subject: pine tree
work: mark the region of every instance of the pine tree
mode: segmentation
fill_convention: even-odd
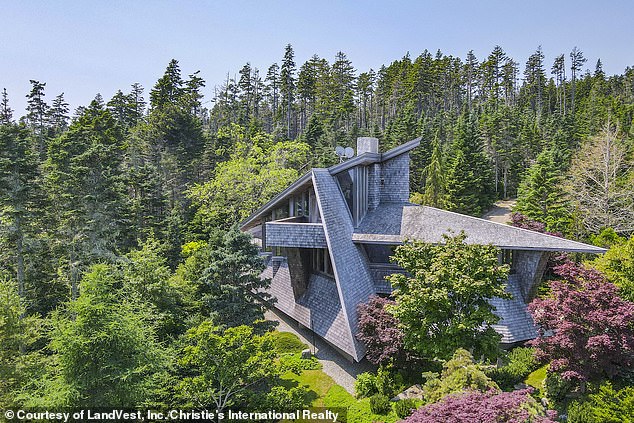
[[[423,197],[423,204],[435,207],[443,207],[446,201],[445,198],[445,173],[443,156],[438,136],[436,136],[433,142],[431,159],[424,171],[425,181],[425,191]]]
[[[491,206],[495,197],[494,180],[489,160],[483,150],[483,146],[478,133],[477,122],[472,114],[467,117],[461,117],[458,121],[455,137],[450,150],[452,158],[448,166],[447,183],[448,200],[451,209],[458,212],[478,216]]]
[[[132,125],[136,125],[141,122],[144,116],[145,112],[146,103],[143,94],[144,89],[139,83],[135,83],[131,85],[132,89],[128,96],[128,105],[130,120]]]
[[[48,111],[48,120],[50,127],[52,136],[58,136],[66,130],[68,129],[69,113],[69,104],[64,101],[64,93],[62,93],[55,97],[49,110]]]
[[[557,56],[552,67],[551,72],[555,77],[557,89],[557,97],[558,107],[561,112],[565,114],[566,112],[566,93],[565,89],[566,85],[565,64],[565,59],[563,53],[562,55]]]
[[[27,263],[29,252],[29,240],[34,238],[38,231],[35,218],[44,206],[40,196],[38,161],[31,149],[28,131],[23,127],[11,123],[0,126],[0,220],[2,224],[0,239],[3,245],[2,254],[3,267],[10,269],[17,283],[19,297],[24,298],[26,293]]]
[[[286,136],[288,140],[294,139],[295,133],[295,129],[293,123],[293,104],[295,97],[296,82],[294,75],[295,71],[294,52],[291,45],[289,43],[285,49],[284,60],[283,58],[280,74],[280,94],[283,100],[283,104],[282,109],[285,115]]]
[[[172,59],[169,63],[163,76],[159,79],[150,93],[150,103],[152,109],[160,109],[168,105],[173,105],[178,103],[183,93],[183,82],[179,65],[177,60]]]
[[[264,95],[267,99],[270,110],[270,114],[267,120],[268,133],[272,132],[278,114],[280,82],[279,65],[274,62],[268,69],[265,81]]]
[[[48,107],[44,100],[44,89],[46,84],[35,80],[30,80],[32,87],[30,92],[27,96],[27,111],[26,120],[27,124],[33,131],[37,139],[37,150],[42,160],[45,156],[46,152],[46,119]]]
[[[96,98],[71,126],[67,132],[51,141],[48,159],[46,163],[47,173],[45,183],[51,202],[53,215],[57,220],[55,229],[69,267],[70,281],[72,298],[77,298],[80,274],[86,266],[97,260],[107,261],[115,258],[117,249],[130,234],[124,230],[126,223],[126,207],[120,166],[122,161],[123,135],[121,129],[112,116]]]
[[[549,231],[567,232],[570,223],[569,210],[571,205],[567,202],[563,186],[562,174],[555,161],[553,152],[545,149],[537,158],[536,162],[529,168],[525,177],[518,189],[518,198],[514,211],[521,213],[533,220],[545,223]]]
[[[0,103],[0,124],[10,124],[13,120],[13,111],[9,105],[8,96],[6,88],[3,88],[2,99]]]
[[[350,130],[350,118],[354,110],[354,91],[355,81],[354,68],[344,52],[338,52],[333,63],[331,72],[333,101],[335,107],[334,128],[338,129],[342,127],[346,130]]]
[[[581,71],[583,65],[587,60],[583,55],[582,51],[575,46],[570,54],[571,62],[571,104],[572,112],[575,113],[575,104],[576,84],[578,72]]]
[[[525,78],[523,88],[526,92],[525,96],[528,100],[531,108],[540,115],[543,110],[543,94],[545,90],[546,82],[545,71],[543,65],[544,55],[540,45],[536,52],[531,55],[528,59],[524,73]]]

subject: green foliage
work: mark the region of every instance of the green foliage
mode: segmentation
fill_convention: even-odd
[[[444,235],[444,245],[436,245],[415,241],[411,241],[397,248],[394,257],[397,263],[406,270],[411,277],[401,274],[393,274],[387,278],[395,289],[394,296],[396,304],[393,308],[393,314],[401,322],[405,337],[405,347],[421,357],[429,359],[449,359],[457,348],[473,348],[476,355],[485,355],[492,358],[496,356],[498,351],[499,336],[490,326],[500,320],[495,314],[489,300],[494,297],[508,298],[503,283],[508,274],[508,265],[498,265],[497,249],[492,246],[465,244],[466,235],[463,233],[452,237]]]
[[[448,165],[446,185],[449,197],[448,201],[451,210],[462,213],[479,216],[491,206],[495,198],[493,174],[489,160],[483,151],[483,144],[478,134],[476,122],[474,116],[460,117],[457,123],[455,138],[450,150],[451,160]]]
[[[497,384],[486,375],[482,366],[475,363],[470,353],[463,349],[458,349],[454,354],[452,358],[444,364],[442,372],[439,376],[433,373],[426,373],[427,380],[423,387],[423,394],[426,404],[435,403],[447,395],[460,392],[467,390],[477,390],[483,392],[493,389],[498,390]]]
[[[216,167],[213,179],[204,184],[194,186],[189,193],[189,198],[197,209],[195,220],[203,232],[210,228],[228,228],[233,224],[242,221],[260,206],[291,184],[299,175],[298,169],[308,162],[307,158],[309,145],[298,142],[285,142],[267,146],[268,138],[262,135],[252,146],[241,142],[235,145],[235,151],[229,160],[221,163]]]
[[[266,402],[267,406],[264,408],[284,412],[290,412],[306,408],[310,405],[308,388],[300,386],[287,389],[281,386],[274,386],[266,395]]]
[[[281,373],[285,372],[290,371],[296,374],[300,374],[304,370],[314,370],[321,369],[321,365],[318,360],[314,357],[310,357],[309,359],[305,359],[301,358],[301,353],[292,353],[290,354],[284,354],[280,356],[279,361],[279,367]]]
[[[370,410],[375,414],[379,414],[383,415],[388,414],[391,409],[390,399],[386,396],[382,394],[376,394],[370,397]]]
[[[125,264],[123,272],[125,286],[138,300],[147,304],[151,321],[160,340],[178,336],[184,331],[184,306],[182,302],[182,296],[178,289],[170,283],[172,273],[167,265],[167,261],[164,255],[165,249],[155,238],[148,238],[139,250],[134,250],[127,255],[128,260]]]
[[[380,366],[378,370],[376,375],[375,382],[376,389],[378,393],[386,396],[391,397],[403,388],[403,377],[392,368],[385,366]]]
[[[18,405],[18,396],[28,384],[32,384],[32,378],[37,375],[35,366],[42,367],[42,359],[37,352],[30,352],[30,348],[37,342],[40,336],[39,329],[41,323],[36,317],[26,315],[26,309],[24,301],[18,296],[17,285],[0,273],[0,408],[6,408]]]
[[[600,386],[598,392],[589,395],[587,400],[582,402],[576,401],[569,406],[567,411],[568,415],[568,422],[573,423],[624,423],[634,421],[634,387],[628,386],[616,391],[609,381]]]
[[[570,212],[570,206],[566,200],[566,196],[563,187],[563,179],[560,165],[556,162],[552,150],[546,150],[539,154],[535,163],[527,171],[526,175],[518,189],[518,198],[514,211],[521,213],[534,220],[545,223],[549,231],[558,231],[566,234],[571,223]]]
[[[141,403],[148,397],[151,387],[148,383],[151,375],[161,367],[163,359],[162,352],[147,321],[147,311],[127,299],[121,288],[122,275],[111,267],[104,265],[96,265],[81,279],[81,292],[77,299],[71,302],[61,311],[53,316],[50,349],[55,355],[55,363],[44,381],[44,392],[40,399],[34,399],[34,405],[57,407],[133,407]]]
[[[589,264],[602,272],[610,282],[614,283],[619,289],[619,293],[621,297],[629,301],[634,301],[634,235],[629,240],[615,243],[605,254],[598,257]]]
[[[290,353],[301,353],[303,350],[308,348],[308,345],[304,344],[295,334],[290,332],[285,332],[273,331],[268,333],[269,338],[270,337],[276,352],[279,354]]]
[[[196,296],[200,299],[202,315],[211,317],[216,325],[231,326],[252,325],[257,321],[262,321],[265,305],[264,301],[270,298],[263,290],[267,288],[271,281],[260,278],[260,274],[264,268],[264,263],[258,253],[258,247],[252,243],[251,235],[239,231],[236,227],[226,232],[216,230],[211,235],[203,255],[203,261],[206,265],[197,280],[193,281],[196,287]]]
[[[354,387],[355,393],[357,398],[367,398],[379,392],[376,386],[376,377],[373,373],[365,372],[358,375],[355,381]]]
[[[574,386],[573,382],[565,380],[557,373],[549,371],[547,371],[546,376],[544,380],[544,390],[546,395],[549,399],[554,401],[559,402],[563,401]]]
[[[228,407],[248,404],[249,391],[258,387],[263,388],[268,380],[276,375],[274,360],[275,354],[269,339],[253,334],[253,328],[246,326],[240,326],[221,331],[210,321],[205,321],[198,326],[189,330],[185,337],[185,345],[182,349],[180,363],[189,375],[182,379],[177,388],[186,404],[193,406],[214,407],[221,412]]]
[[[398,401],[394,403],[394,410],[396,414],[399,418],[403,419],[411,415],[413,411],[417,408],[417,402],[413,399],[404,399]]]
[[[531,348],[518,347],[511,350],[507,357],[505,357],[504,364],[490,372],[489,375],[498,385],[502,390],[513,390],[514,386],[524,381],[529,374],[538,368],[538,363],[534,356],[534,350]]]

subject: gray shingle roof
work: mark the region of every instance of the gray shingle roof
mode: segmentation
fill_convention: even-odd
[[[420,145],[421,136],[396,147],[384,153],[373,153],[367,152],[348,160],[330,167],[326,169],[332,176],[343,171],[359,165],[367,165],[384,161],[408,152]],[[240,224],[240,229],[247,229],[262,215],[269,212],[279,203],[287,198],[290,194],[299,189],[304,187],[310,180],[312,176],[312,170],[303,175],[283,191],[265,204]]]
[[[452,231],[456,234],[463,230],[467,235],[466,242],[477,244],[490,244],[502,248],[525,250],[583,252],[588,253],[604,253],[605,249],[574,241],[535,232],[456,213],[425,206],[419,206],[411,204],[381,204],[378,208],[368,214],[354,232],[353,241],[361,243],[401,243],[407,239],[415,239],[433,243],[442,243],[442,234],[446,234]]]
[[[375,293],[373,280],[368,263],[360,247],[352,243],[353,226],[347,206],[337,182],[327,169],[313,169],[313,183],[323,223],[336,281],[336,284],[345,318],[348,325],[348,346],[342,349],[358,361],[364,356],[365,348],[356,338],[358,323],[356,308],[358,304],[366,302],[371,295]]]

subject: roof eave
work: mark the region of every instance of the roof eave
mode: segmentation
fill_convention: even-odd
[[[291,193],[296,189],[308,182],[312,180],[312,170],[303,175],[284,190],[277,195],[261,207],[255,212],[246,219],[239,224],[240,229],[244,229],[246,227],[263,214],[271,210],[280,200],[284,199],[287,195]]]

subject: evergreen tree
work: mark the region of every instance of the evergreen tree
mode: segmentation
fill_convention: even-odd
[[[127,224],[121,168],[123,145],[123,133],[110,112],[96,99],[72,125],[67,132],[52,141],[49,148],[49,157],[46,163],[47,173],[45,183],[51,202],[53,215],[57,221],[55,227],[69,270],[72,297],[76,298],[78,291],[77,283],[82,269],[95,260],[114,260],[119,243],[130,235],[123,230]]]
[[[445,203],[445,192],[446,188],[445,183],[445,173],[443,156],[438,137],[435,137],[433,142],[431,159],[424,171],[425,181],[425,189],[422,200],[423,204],[435,207],[443,207]]]
[[[96,265],[81,279],[81,295],[53,317],[54,329],[50,346],[57,364],[44,381],[44,394],[34,405],[53,407],[88,408],[102,407],[115,408],[135,408],[149,397],[150,376],[161,368],[162,352],[147,322],[147,312],[129,299],[122,289],[121,274],[107,265]]]
[[[201,311],[204,316],[209,316],[216,326],[233,327],[243,325],[262,327],[263,314],[267,303],[271,299],[270,295],[263,291],[270,284],[269,280],[260,278],[260,273],[265,269],[262,259],[258,254],[258,249],[251,241],[250,236],[234,228],[226,232],[214,231],[211,235],[207,247],[208,259],[208,265],[197,282],[198,290],[197,296],[201,299],[202,307]]]
[[[130,118],[131,123],[135,125],[141,122],[144,116],[145,112],[146,103],[143,94],[143,87],[139,83],[135,83],[131,85],[132,89],[128,96],[128,114]]]
[[[493,182],[493,177],[489,160],[483,151],[483,146],[478,134],[477,123],[473,116],[459,118],[454,141],[451,147],[451,159],[448,165],[447,182],[448,201],[451,209],[458,212],[478,216],[491,206],[495,197],[495,190]]]
[[[0,103],[0,125],[5,124],[10,124],[13,120],[13,110],[10,108],[6,88],[3,88],[2,99]]]
[[[294,139],[295,133],[295,129],[293,123],[293,104],[295,97],[296,82],[294,75],[295,71],[294,52],[291,45],[289,43],[285,49],[284,60],[283,58],[280,74],[280,93],[283,100],[282,109],[285,115],[286,136],[288,140]]]
[[[532,219],[546,224],[549,231],[567,233],[570,223],[570,204],[566,201],[561,170],[555,161],[553,151],[546,150],[538,156],[536,161],[528,170],[526,176],[518,188],[518,199],[514,210]]]
[[[55,97],[49,110],[48,111],[48,120],[51,131],[51,136],[58,136],[68,129],[69,113],[69,104],[64,101],[64,93],[62,93]]]
[[[39,231],[36,219],[44,205],[40,194],[38,161],[32,151],[28,131],[23,127],[12,123],[0,126],[0,220],[2,224],[0,231],[0,239],[3,246],[1,254],[4,267],[12,272],[17,283],[19,296],[25,299],[28,258],[30,251],[29,245],[34,237]]]
[[[32,87],[30,92],[27,96],[27,114],[25,118],[27,125],[32,129],[36,136],[37,140],[37,150],[42,160],[45,156],[46,150],[46,118],[49,106],[44,102],[44,89],[46,84],[35,80],[30,80]]]
[[[183,85],[180,68],[177,60],[172,59],[169,63],[163,76],[159,79],[150,93],[150,104],[152,109],[161,109],[168,105],[176,105],[180,99],[183,93],[182,85]]]
[[[576,84],[578,73],[582,68],[583,65],[587,60],[583,55],[582,51],[575,46],[570,54],[571,62],[571,102],[572,112],[575,113],[575,104]]]

